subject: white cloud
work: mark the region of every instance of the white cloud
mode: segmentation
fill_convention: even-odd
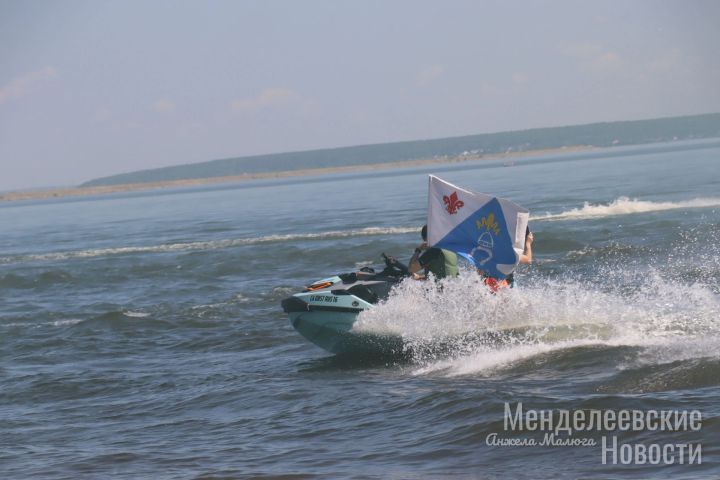
[[[445,71],[444,67],[440,65],[434,65],[429,67],[422,70],[416,77],[416,82],[418,86],[426,86],[433,82],[437,79],[444,75]]]
[[[15,78],[5,85],[0,86],[0,104],[13,98],[18,98],[28,94],[38,85],[47,80],[58,76],[58,71],[53,67],[48,66],[39,70],[33,71]]]
[[[503,96],[507,93],[507,90],[494,84],[482,82],[478,84],[474,87],[474,91],[476,96],[486,98],[499,98]]]
[[[250,112],[272,107],[277,107],[294,101],[300,98],[296,93],[289,89],[285,88],[266,88],[257,96],[232,101],[230,105],[233,111],[238,112]]]
[[[173,101],[166,99],[161,99],[151,104],[151,110],[158,113],[173,113],[176,109],[176,105]]]
[[[602,54],[597,56],[589,61],[586,66],[593,70],[598,71],[608,71],[615,70],[621,67],[623,62],[618,54],[614,52],[606,52]]]
[[[517,72],[512,74],[512,82],[516,85],[523,85],[528,83],[528,76],[523,73]]]
[[[601,45],[589,43],[576,43],[563,46],[560,51],[569,56],[585,60],[595,57],[603,53],[604,49]]]
[[[97,111],[92,119],[97,123],[105,123],[110,121],[114,118],[113,112],[109,109],[105,108]]]
[[[680,49],[674,48],[669,51],[664,53],[648,62],[647,67],[651,72],[664,72],[673,70],[679,67],[682,57]]]
[[[606,48],[601,45],[589,43],[577,43],[563,46],[560,50],[566,55],[575,58],[581,68],[598,72],[607,72],[617,70],[623,66],[623,60],[619,54]]]

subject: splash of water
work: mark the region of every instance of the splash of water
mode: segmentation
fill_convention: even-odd
[[[700,356],[720,357],[720,297],[708,287],[669,281],[656,272],[646,273],[644,282],[629,290],[621,282],[599,285],[584,281],[558,281],[539,279],[529,286],[492,294],[472,272],[465,272],[460,278],[436,283],[407,281],[398,286],[389,299],[376,308],[362,312],[355,327],[357,331],[400,336],[418,364],[417,374],[438,373],[452,375],[489,372],[538,355],[580,347],[600,345],[612,347],[626,346],[639,347],[646,353],[639,359],[656,364]]]

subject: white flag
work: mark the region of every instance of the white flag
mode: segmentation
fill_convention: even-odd
[[[429,246],[450,250],[465,258],[488,276],[498,279],[503,279],[513,272],[523,251],[529,212],[511,201],[485,194],[472,192],[453,185],[430,174],[429,183],[428,208],[428,242]]]

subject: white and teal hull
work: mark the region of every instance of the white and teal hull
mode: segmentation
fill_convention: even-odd
[[[291,325],[308,341],[333,354],[369,354],[396,355],[402,353],[402,340],[398,337],[377,335],[368,333],[358,332],[353,328],[360,312],[373,307],[373,304],[388,293],[391,286],[387,280],[358,280],[351,282],[344,281],[339,277],[332,277],[317,282],[309,287],[309,291],[302,292],[283,300],[282,305],[290,320]]]

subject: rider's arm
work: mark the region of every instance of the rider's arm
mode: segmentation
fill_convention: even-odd
[[[408,270],[409,268],[410,273],[414,274],[419,272],[423,268],[420,263],[419,258],[427,247],[427,245],[424,241],[420,246],[416,248],[413,255],[410,260]]]
[[[527,236],[525,240],[524,253],[520,256],[519,263],[522,264],[531,264],[533,259],[532,250],[532,245],[534,238],[531,231]]]

